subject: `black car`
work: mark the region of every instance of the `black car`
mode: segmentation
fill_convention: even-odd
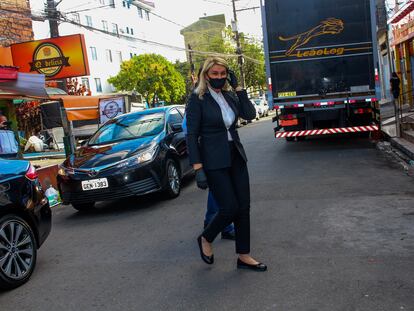
[[[49,234],[51,229],[51,212],[48,201],[39,182],[35,168],[27,161],[0,159],[0,288],[5,289],[11,289],[21,285],[27,281],[35,268],[37,255],[37,250],[43,243]]]
[[[72,155],[67,158],[58,171],[58,187],[64,204],[70,204],[79,211],[94,209],[95,202],[111,200],[132,196],[136,196],[161,191],[171,198],[177,197],[180,192],[182,178],[193,171],[188,159],[186,141],[182,126],[184,106],[167,106],[122,115],[107,122]]]

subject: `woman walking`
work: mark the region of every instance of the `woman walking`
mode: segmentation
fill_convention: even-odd
[[[204,189],[209,187],[219,206],[219,211],[203,232],[197,239],[202,259],[208,264],[214,264],[212,243],[218,234],[227,226],[233,222],[235,226],[237,262],[237,267],[241,269],[250,269],[256,271],[265,271],[267,267],[250,256],[250,190],[247,166],[247,158],[236,128],[236,124],[239,117],[248,120],[254,119],[256,115],[255,109],[248,98],[246,91],[237,85],[237,80],[233,72],[229,71],[227,63],[221,58],[213,57],[206,60],[201,71],[199,83],[189,100],[186,110],[187,124],[187,137],[190,162],[196,172],[196,179],[198,187]],[[236,93],[230,92],[230,86]]]

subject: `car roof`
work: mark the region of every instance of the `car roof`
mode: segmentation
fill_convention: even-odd
[[[167,106],[161,107],[147,109],[138,111],[130,112],[130,113],[118,116],[117,118],[122,118],[122,116],[129,115],[142,115],[158,113],[168,113],[171,109],[181,107],[185,107],[182,105],[171,105]]]

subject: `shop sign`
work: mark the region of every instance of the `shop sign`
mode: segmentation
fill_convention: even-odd
[[[102,124],[111,119],[115,118],[115,117],[124,113],[124,100],[121,96],[120,98],[101,99],[99,103],[100,119],[100,123]]]
[[[14,66],[18,66],[20,72],[44,74],[47,80],[66,78],[89,75],[89,67],[87,59],[84,36],[81,34],[73,35],[21,43],[11,45],[11,49]]]
[[[399,26],[393,29],[393,34],[394,40],[393,45],[399,44],[400,43],[406,41],[411,38],[414,37],[414,20],[410,20],[410,21]]]

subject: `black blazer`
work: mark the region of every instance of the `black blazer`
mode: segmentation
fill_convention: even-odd
[[[224,123],[221,110],[219,105],[213,98],[208,91],[201,100],[194,92],[190,98],[186,108],[187,130],[187,141],[190,164],[201,163],[206,170],[226,168],[231,166],[231,158],[228,140],[227,129]],[[245,90],[242,91],[236,92],[237,96],[233,92],[223,91],[224,98],[235,113],[235,120],[229,129],[229,131],[238,150],[245,161],[248,161],[236,128],[236,124],[239,117],[249,121],[256,117],[256,110],[249,99]]]

